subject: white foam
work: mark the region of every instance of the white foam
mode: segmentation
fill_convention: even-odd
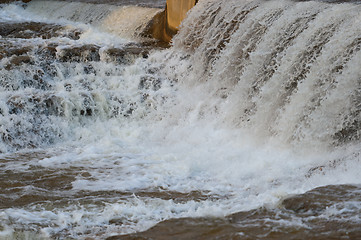
[[[130,66],[120,66],[113,63],[97,62],[88,62],[87,66],[94,68],[95,74],[84,74],[84,63],[57,63],[57,73],[54,79],[54,95],[61,97],[65,112],[61,118],[54,117],[49,125],[58,127],[62,132],[62,142],[53,145],[53,149],[44,149],[51,155],[41,160],[35,159],[22,163],[8,163],[6,169],[26,169],[33,165],[54,169],[80,167],[89,173],[91,177],[78,176],[72,183],[72,191],[118,191],[136,194],[131,197],[114,201],[108,199],[104,206],[73,204],[60,209],[47,210],[40,204],[22,209],[9,208],[0,212],[1,220],[8,223],[13,218],[21,225],[40,224],[45,235],[65,232],[74,237],[91,229],[90,237],[104,231],[109,235],[145,230],[160,221],[171,218],[211,216],[223,216],[239,211],[245,211],[265,205],[276,208],[279,200],[291,194],[302,193],[319,186],[334,184],[361,184],[360,143],[354,142],[333,147],[332,133],[325,130],[324,126],[341,119],[348,113],[346,108],[333,113],[335,100],[338,104],[358,84],[360,53],[350,56],[350,61],[345,66],[344,74],[336,77],[340,82],[335,93],[331,91],[320,109],[327,108],[332,114],[323,115],[324,111],[315,111],[310,121],[295,131],[299,119],[292,109],[303,109],[302,100],[312,98],[310,83],[327,61],[329,55],[315,56],[315,64],[299,86],[305,86],[307,90],[301,90],[293,95],[282,105],[272,105],[268,100],[283,96],[284,84],[290,76],[284,74],[294,66],[306,45],[308,38],[333,21],[343,20],[345,29],[349,23],[343,13],[357,16],[359,8],[348,4],[330,7],[324,3],[300,3],[268,1],[254,11],[241,27],[232,35],[229,43],[218,54],[209,68],[205,67],[206,53],[212,45],[207,38],[198,48],[191,50],[179,38],[197,34],[196,26],[190,24],[196,21],[203,7],[216,8],[216,1],[201,1],[184,23],[185,28],[175,39],[175,48],[155,52],[146,59],[140,59]],[[320,22],[306,29],[285,51],[274,76],[261,89],[259,94],[248,99],[249,89],[253,83],[251,77],[257,77],[254,70],[262,66],[262,56],[267,55],[268,36],[278,36],[278,30],[283,29],[284,20],[296,21],[297,17],[310,16],[310,12],[319,14],[315,19]],[[247,60],[244,64],[245,71],[227,71],[237,67],[236,54],[241,50],[238,41],[247,35],[245,30],[258,26],[254,19],[265,20],[258,28],[268,27],[269,31],[261,38],[250,59],[254,64]],[[181,202],[157,198],[136,196],[137,192],[160,191],[187,193],[194,191],[211,197],[207,200],[189,200]],[[86,24],[89,28],[81,37],[80,42],[110,45],[117,41]],[[83,108],[84,96],[88,96],[97,115],[87,118],[72,113],[79,110]],[[323,49],[332,56],[340,54],[334,50],[344,32],[340,28]],[[140,82],[146,77],[153,77],[162,84],[159,90],[140,88]],[[231,1],[217,3],[225,5],[224,14],[235,9],[241,10],[248,2]],[[330,209],[327,216],[353,208],[360,209],[359,205],[351,203],[342,209]],[[218,29],[217,21],[210,27],[198,26],[210,36]],[[244,117],[246,107],[256,105],[254,115]],[[125,108],[115,117],[111,117],[110,107]],[[111,219],[122,219],[123,225],[117,226],[108,224]],[[19,95],[23,96],[38,93],[32,90],[19,90]],[[345,31],[350,38],[358,35],[360,27],[352,26],[355,34]],[[237,81],[225,80],[223,75],[236,75]],[[71,94],[65,90],[65,83],[71,83],[73,87]],[[229,98],[222,98],[219,93],[224,90]],[[277,13],[284,7],[287,11],[278,17]],[[134,107],[132,114],[127,114],[127,107]],[[225,67],[226,71],[220,71],[216,64]],[[327,65],[322,72],[327,72],[332,66]],[[291,139],[296,131],[299,138]],[[119,100],[113,100],[108,96],[116,96]],[[12,231],[6,228],[4,235]],[[273,41],[272,46],[276,47],[277,41]],[[326,134],[319,138],[319,132]],[[348,38],[342,45],[350,42]],[[294,3],[297,10],[292,10]],[[222,15],[217,18],[221,22]]]

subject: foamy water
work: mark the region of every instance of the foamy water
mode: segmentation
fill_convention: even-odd
[[[170,49],[153,49],[147,54],[135,52],[133,47],[144,48],[137,33],[160,9],[48,1],[33,1],[24,7],[16,4],[1,5],[0,22],[40,22],[61,25],[50,37],[34,37],[27,39],[4,36],[0,37],[1,47],[13,51],[0,60],[0,155],[2,191],[0,197],[5,200],[0,210],[0,238],[69,238],[82,239],[87,237],[100,238],[146,230],[161,221],[173,218],[220,217],[265,206],[271,209],[277,208],[281,200],[294,194],[300,194],[320,186],[339,184],[360,184],[360,94],[361,28],[358,4],[333,4],[318,2],[265,1],[217,1],[205,0],[199,2],[184,22]],[[326,219],[346,211],[360,212],[360,204],[356,202],[327,209]],[[301,219],[290,219],[287,224],[297,226]],[[23,54],[12,49],[28,49]]]

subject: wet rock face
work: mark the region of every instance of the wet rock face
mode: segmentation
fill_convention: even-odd
[[[100,59],[99,51],[99,47],[94,45],[84,45],[84,46],[68,48],[61,51],[58,55],[58,59],[63,62],[74,61],[78,62],[83,61],[99,61]]]
[[[359,218],[361,211],[360,205],[361,199],[361,186],[345,185],[332,185],[314,189],[304,194],[296,195],[283,200],[279,208],[274,209],[260,208],[249,211],[236,213],[224,218],[193,218],[173,219],[161,222],[152,228],[144,232],[121,236],[114,236],[107,239],[109,240],[116,240],[122,239],[126,240],[145,239],[177,239],[181,240],[192,239],[283,239],[312,239],[316,240],[325,239],[360,239],[361,233]],[[333,218],[327,218],[331,213]]]
[[[140,57],[147,58],[150,48],[146,48],[142,46],[136,46],[130,45],[124,48],[111,48],[105,49],[102,53],[103,59],[101,59],[100,47],[95,45],[82,45],[84,46],[79,46],[64,48],[59,51],[57,51],[55,55],[51,54],[58,60],[62,62],[80,62],[99,61],[103,60],[107,62],[114,62],[120,64],[131,64],[136,58]],[[53,49],[47,49],[51,52],[53,52]]]
[[[64,31],[62,26],[53,24],[48,24],[37,22],[28,22],[16,23],[0,22],[0,35],[4,38],[13,38],[26,39],[37,38],[48,39],[60,36],[67,37],[71,39],[75,40],[79,39],[80,31],[78,30],[68,33]]]
[[[4,3],[8,3],[17,1],[21,1],[19,0],[0,0],[0,4]],[[31,1],[32,0],[21,0],[22,2],[27,3]]]

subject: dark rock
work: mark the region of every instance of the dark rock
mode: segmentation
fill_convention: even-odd
[[[26,64],[33,63],[32,59],[28,56],[27,55],[23,56],[13,56],[11,59],[9,64],[4,67],[6,68],[4,69],[9,70],[13,68],[22,64]]]
[[[30,50],[31,52],[31,48],[29,47],[20,46],[4,45],[6,44],[2,45],[1,44],[0,42],[0,60],[4,58],[10,57],[14,55],[16,56],[27,55]]]
[[[63,49],[61,51],[57,56],[58,60],[65,62],[69,62],[67,61],[73,62],[79,62],[96,61],[100,61],[99,48],[101,47],[94,45],[85,45],[78,47],[74,47]]]
[[[17,0],[0,0],[0,4],[5,3],[9,3],[19,1]],[[27,3],[31,1],[32,0],[21,0],[22,2]]]
[[[2,37],[13,38],[17,38],[28,39],[38,37],[38,38],[49,39],[53,37],[55,37],[59,35],[58,31],[63,28],[61,27],[63,26],[58,25],[42,23],[38,22],[26,22],[18,23],[6,22],[2,22],[0,25],[0,34]]]
[[[109,61],[116,62],[120,64],[129,64],[133,63],[135,59],[140,57],[147,58],[149,53],[149,49],[141,46],[128,46],[126,47],[121,49],[117,48],[111,48],[106,50],[105,53],[107,56]]]

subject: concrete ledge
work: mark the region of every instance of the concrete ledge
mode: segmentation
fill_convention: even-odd
[[[186,16],[187,12],[195,5],[197,1],[195,0],[167,0],[166,7],[166,20],[167,28],[173,31],[177,31],[179,26],[183,20]]]
[[[188,11],[199,1],[197,0],[167,0],[166,6],[165,17],[165,33],[167,36],[168,41],[170,41],[172,37],[176,34],[179,29],[179,26],[186,16]]]
[[[197,0],[167,0],[166,7],[165,11],[161,13],[154,17],[150,25],[152,25],[148,29],[147,34],[155,38],[165,42],[170,42],[172,38],[177,32],[181,23],[186,16],[188,11],[199,1]]]

